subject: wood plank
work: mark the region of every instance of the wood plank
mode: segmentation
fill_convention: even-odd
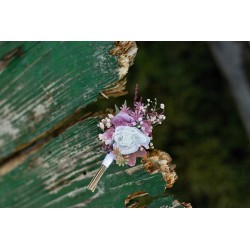
[[[70,115],[78,108],[83,107],[96,100],[99,95],[99,93],[119,80],[123,77],[120,71],[122,67],[119,63],[119,57],[110,54],[110,50],[115,48],[114,42],[41,42],[37,43],[25,42],[0,43],[0,58],[2,58],[9,52],[18,47],[22,49],[22,54],[13,59],[13,60],[0,75],[0,159],[5,157],[20,149],[20,145],[24,145],[34,140],[40,135],[51,129],[59,122]]]
[[[7,174],[0,179],[0,206],[3,207],[125,207],[125,201],[127,197],[135,192],[145,192],[152,197],[156,197],[163,194],[165,190],[166,183],[160,173],[150,174],[144,169],[143,165],[139,164],[134,167],[123,167],[112,164],[102,178],[95,193],[87,190],[87,186],[99,167],[104,156],[101,150],[100,143],[97,137],[99,129],[96,125],[99,118],[90,118],[76,124],[57,137],[53,139],[38,152],[29,156],[20,166]],[[173,207],[177,205],[182,206],[171,197],[164,200],[152,198],[147,206],[151,207],[160,206]]]

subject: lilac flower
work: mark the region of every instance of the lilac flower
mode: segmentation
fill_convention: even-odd
[[[141,129],[144,134],[148,136],[150,136],[152,133],[152,126],[150,121],[146,120],[144,120],[141,125]]]
[[[113,134],[115,130],[112,126],[111,128],[110,128],[105,132],[103,133],[101,137],[102,139],[105,143],[107,145],[109,144],[110,145],[112,144],[112,140]]]
[[[122,126],[132,126],[132,123],[136,120],[126,112],[122,111],[120,111],[111,121],[111,122],[115,127]]]
[[[128,155],[128,162],[127,162],[129,166],[134,166],[136,162],[136,158],[138,157],[142,157],[146,155],[147,153],[146,151],[142,146],[139,150],[134,153]]]
[[[138,110],[133,111],[135,112],[131,112],[131,115],[136,122],[138,121],[141,116],[141,112]]]

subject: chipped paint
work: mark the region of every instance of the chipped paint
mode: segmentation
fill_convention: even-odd
[[[97,189],[97,193],[96,191],[95,193],[91,198],[87,199],[83,202],[76,204],[70,207],[74,208],[78,208],[85,207],[93,201],[98,198],[102,195],[104,194],[105,190],[103,187],[98,186],[96,189]]]
[[[183,202],[181,202],[181,205],[186,208],[192,208],[192,207],[191,203]]]
[[[19,132],[19,129],[14,127],[11,122],[12,121],[6,120],[0,120],[0,136],[7,135],[8,135],[12,137],[12,140],[14,137],[15,139],[18,134]],[[2,141],[3,143],[3,140]]]
[[[178,200],[174,200],[172,204],[172,207],[175,208],[181,206],[181,204]]]
[[[42,115],[46,113],[46,110],[44,105],[42,104],[37,105],[33,110],[34,114],[34,115],[36,119]]]
[[[137,165],[133,167],[130,167],[125,170],[127,174],[128,173],[130,175],[131,175],[140,170],[143,169],[143,165],[139,164],[141,165]]]
[[[4,55],[0,61],[0,75],[7,67],[14,59],[22,54],[22,49],[19,47],[18,47],[14,49],[5,55]]]
[[[110,97],[118,97],[126,95],[128,92],[126,90],[126,82],[127,82],[126,78],[124,78],[113,84],[104,90],[100,93],[103,97],[108,99]]]
[[[129,67],[133,65],[137,52],[138,49],[136,43],[134,42],[128,41],[130,42],[123,41],[121,42],[115,42],[115,48],[110,51],[110,54],[118,57],[118,63],[120,64],[120,68],[118,70],[120,80],[121,79],[127,74]]]
[[[67,198],[71,198],[76,196],[78,194],[85,191],[88,188],[86,187],[82,187],[77,189],[76,189],[70,192],[65,194],[66,195],[60,196],[60,197],[49,202],[43,205],[45,206],[42,207],[48,207],[54,205],[55,207],[55,204],[62,201]]]
[[[147,194],[149,193],[142,191],[138,191],[140,192],[135,192],[129,195],[128,196],[125,200],[125,207],[130,208],[135,208],[142,207],[141,205],[140,207],[140,202],[138,198],[144,197],[149,195]]]

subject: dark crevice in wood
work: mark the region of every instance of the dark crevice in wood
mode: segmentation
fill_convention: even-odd
[[[52,139],[58,136],[64,132],[64,131],[77,123],[90,118],[99,117],[103,117],[105,113],[101,112],[92,113],[90,112],[86,112],[85,108],[80,108],[70,116],[66,118],[58,124],[48,131],[40,135],[29,142],[21,145],[9,156],[1,159],[0,164],[0,176],[5,174],[10,171],[14,168],[19,165],[29,156],[39,150]]]
[[[23,53],[22,48],[20,47],[18,47],[12,50],[8,53],[3,56],[0,61],[0,75],[3,72],[12,61]]]

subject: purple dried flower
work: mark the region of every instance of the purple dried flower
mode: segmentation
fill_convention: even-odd
[[[152,126],[150,121],[146,120],[142,122],[141,127],[142,132],[146,135],[149,136],[152,134]]]
[[[132,125],[135,120],[135,119],[126,112],[122,111],[120,111],[111,121],[111,122],[115,127],[122,126],[132,126]]]
[[[115,131],[116,130],[112,127],[111,127],[102,134],[102,139],[105,143],[107,146],[108,144],[111,145],[112,143],[112,138],[113,134]]]
[[[142,157],[146,155],[147,153],[146,151],[142,146],[139,150],[134,153],[128,155],[128,165],[130,166],[134,166],[136,162],[136,158],[138,157]]]

